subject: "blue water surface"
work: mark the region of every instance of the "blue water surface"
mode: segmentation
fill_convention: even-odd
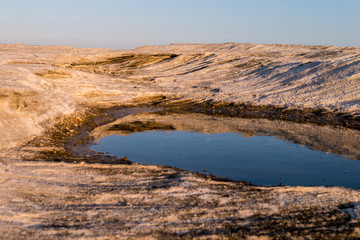
[[[143,164],[168,165],[192,171],[211,173],[221,177],[226,177],[235,180],[242,180],[251,182],[255,184],[265,185],[318,186],[342,186],[360,189],[360,161],[354,160],[349,160],[343,156],[311,150],[307,146],[302,146],[270,136],[245,137],[236,133],[230,133],[208,134],[196,132],[174,131],[149,131],[135,133],[125,136],[113,135],[100,139],[98,145],[93,145],[93,149],[122,157],[126,156],[132,161]]]

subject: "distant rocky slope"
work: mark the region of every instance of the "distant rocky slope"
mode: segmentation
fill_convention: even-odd
[[[227,43],[223,44],[175,44],[164,46],[145,46],[132,50],[120,51],[101,49],[81,49],[69,47],[53,46],[0,45],[0,105],[0,130],[2,134],[0,149],[15,146],[41,133],[45,127],[51,125],[54,117],[71,113],[81,105],[94,106],[108,106],[131,103],[149,98],[163,97],[181,99],[189,99],[199,102],[209,101],[243,103],[264,106],[274,106],[299,109],[308,108],[320,108],[328,111],[345,112],[359,117],[360,109],[360,49],[326,46],[266,45]]]

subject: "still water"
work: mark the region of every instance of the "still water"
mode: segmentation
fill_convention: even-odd
[[[224,132],[206,133],[199,131],[196,126],[187,126],[185,131],[176,125],[178,118],[173,124],[175,131],[153,130],[123,132],[119,135],[109,132],[99,139],[98,143],[92,147],[93,149],[122,157],[127,156],[129,160],[143,164],[152,164],[173,166],[195,172],[200,172],[233,179],[248,181],[255,184],[265,185],[318,186],[342,186],[360,189],[360,160],[349,160],[345,155],[309,149],[315,147],[322,149],[329,145],[327,137],[319,148],[319,139],[325,133],[321,130],[318,137],[310,136],[318,141],[312,144],[306,141],[310,147],[300,144],[294,144],[300,140],[280,139],[279,134],[284,132],[289,126],[279,125],[281,129],[273,132],[272,136],[262,128],[262,134],[255,134],[249,137],[240,131],[232,132]],[[293,127],[284,135],[290,138],[288,132],[292,133],[296,132]],[[223,122],[215,126],[221,126]],[[344,138],[344,133],[340,133]]]

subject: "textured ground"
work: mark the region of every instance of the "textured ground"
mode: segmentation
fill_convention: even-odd
[[[342,188],[308,187],[257,187],[242,183],[220,181],[180,170],[158,166],[145,166],[134,164],[108,164],[113,163],[127,163],[127,161],[85,151],[89,130],[118,116],[128,115],[130,110],[109,111],[108,116],[97,108],[107,108],[121,105],[152,104],[163,101],[205,104],[216,103],[234,104],[233,111],[241,104],[263,107],[276,106],[277,109],[307,111],[314,109],[358,122],[360,113],[360,50],[356,48],[344,48],[321,46],[230,44],[149,46],[127,51],[99,49],[82,49],[56,46],[50,47],[15,45],[0,45],[0,182],[0,239],[58,239],[82,238],[86,239],[133,238],[232,238],[250,238],[254,236],[269,238],[343,238],[360,237],[359,221],[360,191]],[[263,119],[249,123],[240,119],[234,126],[227,124],[229,129],[235,126],[245,133],[256,129],[306,144],[308,136],[319,138],[319,144],[311,147],[318,149],[332,149],[354,157],[358,156],[357,140],[359,134],[354,130],[325,127],[315,132],[310,125],[298,126],[293,124],[277,125]],[[337,141],[349,141],[345,149],[333,149]],[[328,139],[337,134],[341,136],[329,144]],[[196,114],[191,127],[198,127]],[[210,124],[214,132],[216,127]]]
[[[358,191],[339,188],[307,187],[251,187],[240,183],[220,182],[202,178],[189,173],[155,166],[149,167],[134,165],[79,164],[38,162],[17,162],[5,167],[3,165],[0,217],[0,234],[2,239],[39,239],[73,238],[106,239],[114,237],[123,238],[175,238],[216,237],[224,236],[238,238],[262,235],[279,238],[299,237],[318,238],[349,238],[360,234],[360,222],[350,217],[360,213],[356,202],[360,202],[360,195]]]

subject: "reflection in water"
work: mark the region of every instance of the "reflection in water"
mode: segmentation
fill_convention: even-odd
[[[193,114],[146,113],[129,116],[95,129],[92,134],[96,139],[100,140],[99,145],[92,147],[96,150],[108,152],[113,155],[126,156],[133,161],[146,164],[157,164],[174,166],[193,171],[199,171],[206,169],[215,175],[267,185],[276,185],[280,183],[288,185],[333,185],[360,188],[360,161],[348,161],[347,159],[360,159],[360,151],[359,147],[360,137],[359,131],[311,124],[302,124],[262,119],[246,119]],[[338,157],[334,154],[341,154],[347,157]],[[163,130],[161,131],[149,131],[147,130]],[[114,136],[109,135],[119,135],[124,137]],[[304,145],[309,147],[298,147]]]

